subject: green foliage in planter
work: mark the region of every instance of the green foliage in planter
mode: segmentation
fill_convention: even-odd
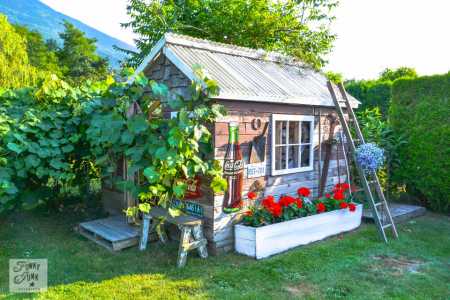
[[[111,79],[74,88],[54,76],[48,78],[37,87],[7,91],[0,94],[0,208],[0,212],[17,207],[31,208],[54,199],[63,192],[75,188],[85,195],[91,178],[108,178],[112,176],[120,157],[124,156],[128,163],[128,172],[131,178],[138,169],[142,179],[139,187],[131,181],[120,182],[114,177],[114,183],[145,201],[153,200],[164,204],[173,197],[183,198],[186,187],[184,180],[199,174],[208,175],[214,190],[222,190],[226,184],[222,178],[220,166],[209,156],[212,152],[208,124],[223,113],[223,108],[210,100],[209,96],[217,92],[217,84],[206,78],[198,71],[199,80],[192,84],[192,99],[184,99],[169,92],[167,87],[139,76],[133,83],[118,83]],[[172,119],[164,118],[163,111],[178,110],[178,116]],[[131,107],[141,107],[142,112],[130,116]]]
[[[406,137],[407,143],[398,148],[398,153],[402,162],[393,172],[396,179],[404,181],[407,185],[407,191],[427,202],[432,209],[444,212],[450,211],[450,186],[449,182],[450,174],[450,125],[450,106],[449,102],[450,96],[450,73],[443,75],[398,80],[394,83],[392,95],[393,95],[389,118],[395,132]]]

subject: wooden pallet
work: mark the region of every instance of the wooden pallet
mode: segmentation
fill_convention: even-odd
[[[139,234],[140,236],[139,228],[128,224],[124,216],[115,216],[107,218],[80,223],[77,228],[78,232],[85,237],[106,248],[111,251],[117,251],[139,244]]]
[[[396,223],[401,223],[413,218],[421,216],[425,214],[426,210],[424,207],[399,203],[390,203],[389,207],[393,218]],[[363,213],[363,217],[365,221],[373,222],[373,218],[372,211],[366,208]]]

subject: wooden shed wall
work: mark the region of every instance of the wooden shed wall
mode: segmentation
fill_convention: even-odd
[[[269,122],[269,126],[266,135],[267,140],[265,161],[266,165],[266,176],[244,180],[244,195],[257,180],[264,188],[265,195],[295,194],[297,189],[302,186],[306,186],[312,190],[314,195],[318,194],[319,178],[319,155],[318,151],[319,131],[319,122],[321,135],[320,141],[324,142],[328,136],[329,122],[327,116],[333,109],[307,106],[225,100],[218,101],[228,109],[228,115],[217,121],[214,125],[213,131],[215,152],[214,157],[223,162],[228,141],[228,122],[237,120],[240,124],[239,133],[239,140],[244,158],[248,156],[250,142],[257,136],[261,134],[265,123]],[[314,116],[314,169],[310,171],[276,176],[271,176],[271,118],[272,114],[293,114]],[[203,208],[204,231],[207,239],[209,251],[213,254],[234,250],[234,235],[233,226],[241,217],[241,213],[229,214],[222,213],[223,194],[214,195],[208,185],[208,180],[202,179],[202,197],[191,201],[198,202]],[[174,65],[161,54],[144,72],[150,78],[166,84],[170,90],[183,96],[189,96],[190,80]],[[326,191],[339,181],[338,171],[337,147],[334,145],[329,170]],[[340,169],[340,179],[345,181],[345,162],[341,152],[339,161]],[[263,126],[257,130],[253,129],[251,123],[255,119],[260,119]],[[340,131],[338,126],[335,132]],[[324,152],[320,157],[324,158]]]

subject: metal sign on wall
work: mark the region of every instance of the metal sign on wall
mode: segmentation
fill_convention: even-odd
[[[260,162],[262,163],[257,163],[247,164],[246,167],[246,177],[249,178],[261,177],[266,175],[266,163],[264,162]]]

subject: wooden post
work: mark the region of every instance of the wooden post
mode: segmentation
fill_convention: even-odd
[[[200,225],[198,225],[193,227],[192,231],[195,241],[200,241],[205,240],[203,233],[202,226]],[[208,256],[207,250],[206,243],[199,246],[198,251],[200,257],[203,258],[207,258]]]
[[[187,248],[188,248],[190,243],[191,227],[189,226],[181,226],[181,234],[179,248],[178,254],[177,265],[179,267],[184,267],[186,264],[188,252]]]
[[[141,229],[141,237],[139,247],[140,250],[142,251],[146,249],[148,240],[149,233],[149,229],[151,218],[152,217],[148,214],[144,214],[143,217],[143,221]]]

